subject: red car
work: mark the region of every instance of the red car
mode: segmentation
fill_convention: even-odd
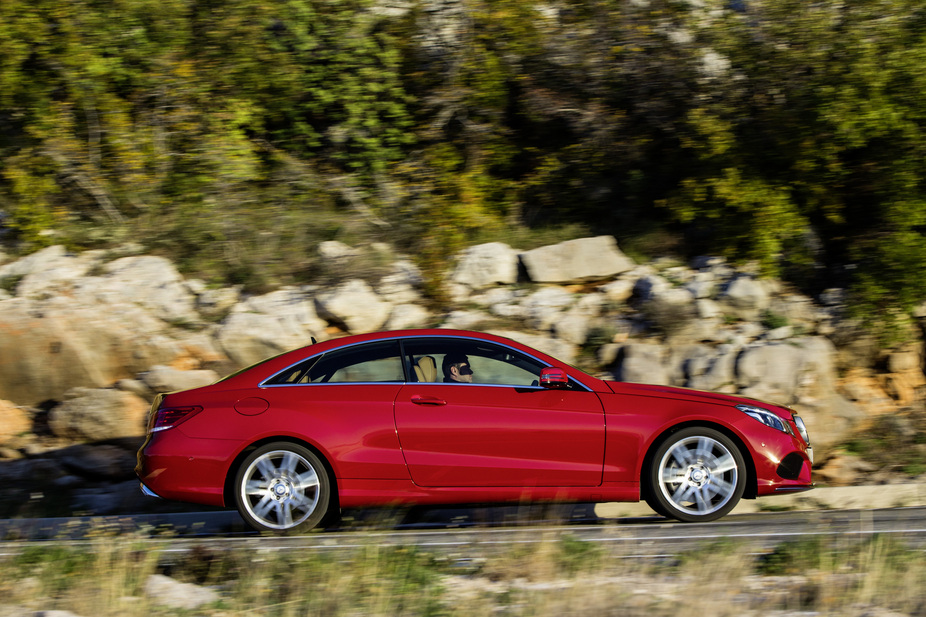
[[[740,499],[811,489],[812,451],[803,421],[787,408],[726,395],[670,387],[600,380],[513,340],[484,333],[435,329],[381,332],[331,340],[284,353],[204,387],[159,396],[151,410],[146,441],[139,451],[136,471],[145,493],[168,499],[235,508],[255,529],[282,532],[304,531],[336,519],[341,508],[404,504],[479,504],[544,500],[582,502],[639,501],[642,497],[657,513],[686,522],[711,521],[731,511]]]

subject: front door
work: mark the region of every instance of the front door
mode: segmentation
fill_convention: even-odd
[[[605,426],[602,405],[596,394],[581,388],[558,390],[541,388],[535,384],[543,364],[510,349],[483,342],[454,352],[447,352],[448,345],[464,345],[462,341],[444,341],[443,354],[438,344],[411,350],[407,360],[413,364],[423,356],[435,358],[439,367],[444,356],[465,354],[473,374],[473,383],[442,382],[409,382],[399,391],[395,405],[395,421],[400,444],[413,481],[421,487],[557,487],[596,486],[601,484],[605,441]]]

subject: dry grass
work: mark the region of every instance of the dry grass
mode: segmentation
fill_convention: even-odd
[[[197,614],[218,617],[234,615],[288,616],[451,616],[484,617],[503,615],[534,617],[586,616],[673,617],[679,614],[708,614],[717,617],[811,614],[817,615],[878,616],[922,615],[926,607],[926,556],[883,537],[862,543],[827,544],[820,540],[784,545],[758,558],[740,543],[722,543],[703,547],[671,560],[632,560],[594,543],[580,541],[566,533],[550,533],[542,542],[507,545],[479,558],[420,550],[412,547],[382,547],[358,531],[356,548],[334,552],[311,550],[218,550],[202,548],[183,554],[169,551],[170,540],[155,543],[134,537],[100,537],[82,547],[46,545],[19,547],[0,559],[0,617],[61,609],[85,617]],[[172,608],[158,603],[165,598],[146,596],[146,581],[156,572],[217,591],[220,599],[191,610]]]

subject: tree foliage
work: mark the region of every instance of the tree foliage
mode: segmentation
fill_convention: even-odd
[[[0,6],[0,207],[20,251],[63,240],[77,248],[134,238],[178,257],[185,268],[215,279],[259,286],[312,277],[315,243],[327,238],[387,238],[438,273],[447,254],[478,238],[501,237],[510,230],[576,223],[631,243],[646,230],[660,229],[683,239],[675,249],[756,261],[766,273],[785,276],[812,292],[830,284],[851,288],[859,314],[871,316],[907,312],[926,299],[926,191],[924,185],[926,98],[926,8],[914,0],[742,0],[738,1],[486,0],[379,2],[372,0],[5,0]]]

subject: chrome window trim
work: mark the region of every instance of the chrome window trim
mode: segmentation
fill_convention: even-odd
[[[385,385],[393,384],[442,385],[453,385],[442,382],[424,382],[410,381],[405,361],[406,357],[405,347],[402,343],[409,340],[438,339],[450,339],[495,345],[527,357],[535,361],[545,368],[550,368],[556,366],[542,360],[531,354],[501,342],[486,339],[455,335],[427,334],[429,335],[406,335],[395,337],[387,337],[349,344],[335,349],[342,350],[362,345],[394,341],[400,344],[401,360],[405,377],[405,381],[355,382],[330,382],[291,384],[287,383],[279,384],[270,384],[266,383],[281,374],[313,358],[322,356],[334,349],[307,356],[293,363],[269,376],[260,382],[257,387],[262,388],[295,387],[328,386]],[[462,387],[469,386],[496,387],[547,390],[541,386],[502,384],[472,383],[474,384],[456,384]],[[580,387],[582,391],[593,392],[592,388],[570,376],[568,381]]]

